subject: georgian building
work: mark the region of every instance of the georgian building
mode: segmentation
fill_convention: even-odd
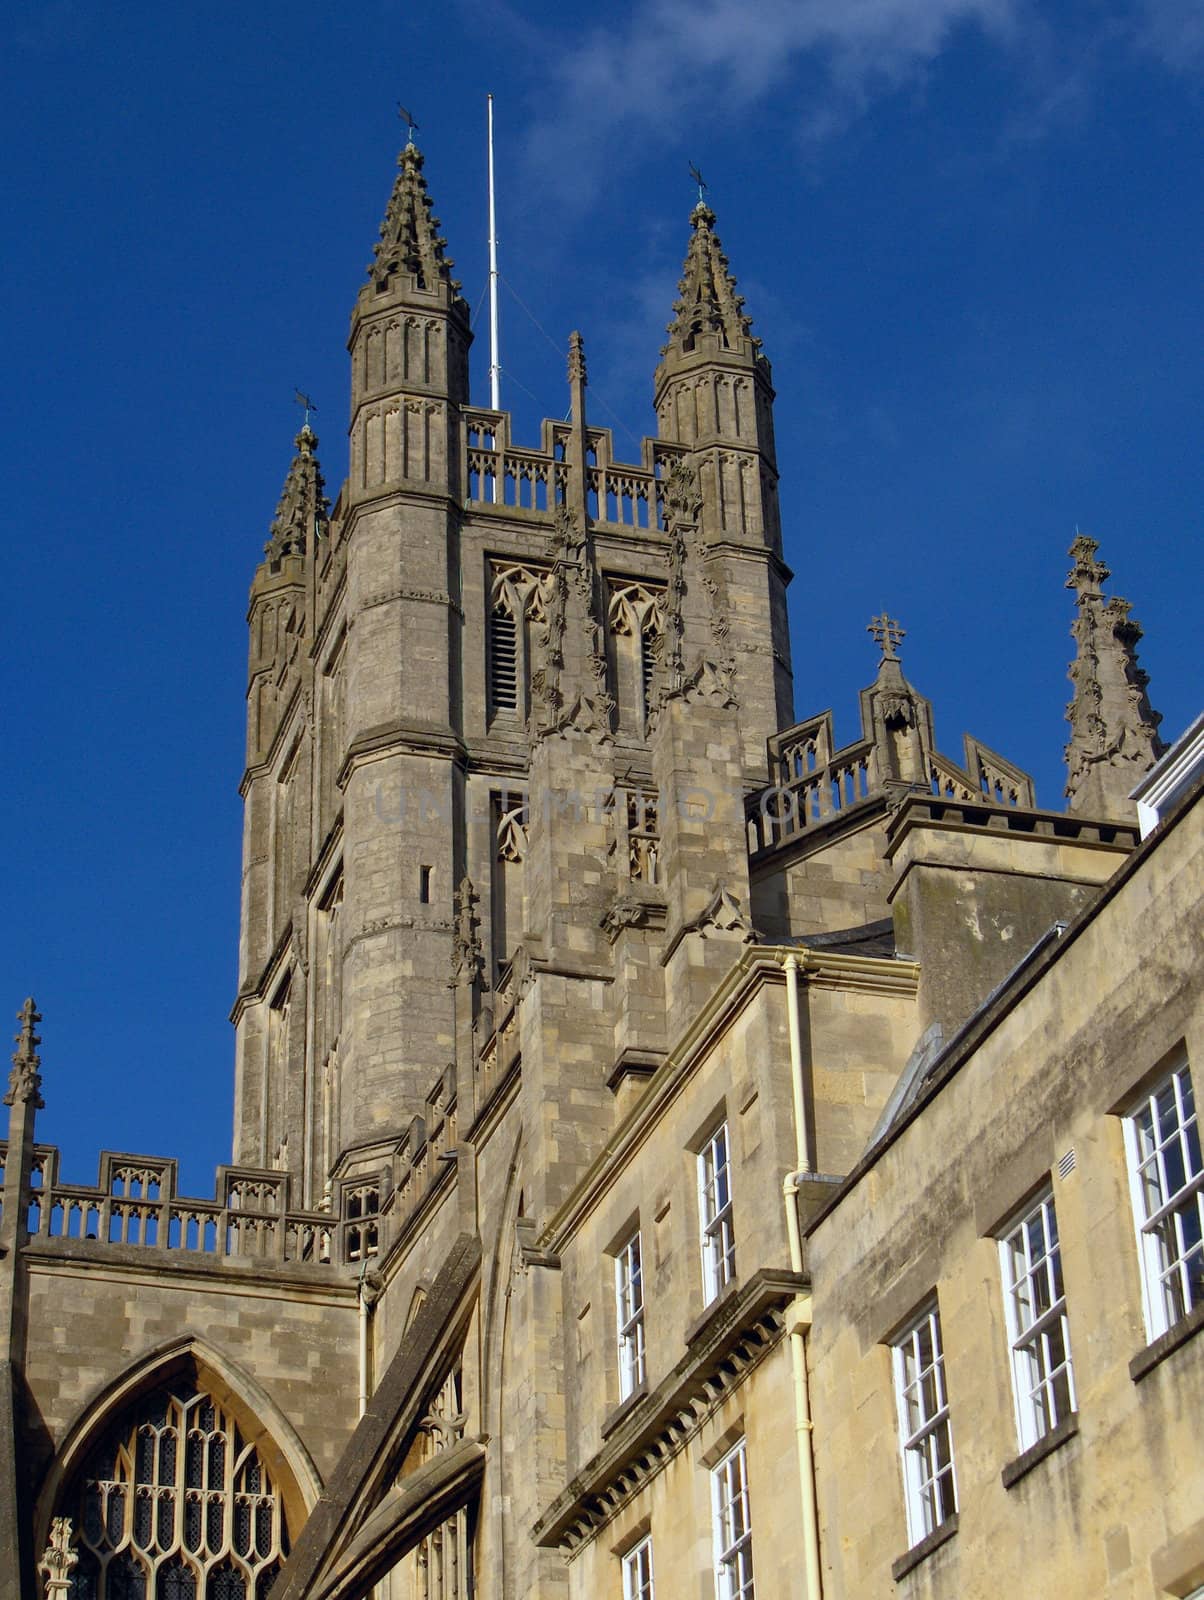
[[[932,704],[904,676],[899,625],[876,617],[877,672],[860,697],[861,737],[837,749],[828,711],[795,721],[769,368],[703,202],[693,210],[680,292],[653,385],[658,433],[627,463],[589,417],[584,341],[569,342],[567,415],[526,446],[468,395],[469,324],[413,143],[403,151],[372,268],[352,310],[350,462],[332,505],[310,427],[303,427],[251,594],[234,1145],[210,1198],[180,1195],[172,1157],[102,1152],[96,1184],[69,1183],[36,1127],[42,1081],[36,1006],[25,1004],[10,1083],[0,1243],[5,1382],[0,1389],[0,1598],[105,1600],[731,1600],[994,1593],[1000,1571],[1030,1574],[1025,1594],[1185,1594],[1204,1578],[1199,1444],[1202,1166],[1191,1090],[1201,1056],[1199,782],[1173,752],[1166,815],[1140,845],[1131,790],[1163,754],[1130,620],[1088,538],[1072,546],[1076,615],[1067,812],[1039,810],[1027,774],[971,738],[957,762],[938,749]]]

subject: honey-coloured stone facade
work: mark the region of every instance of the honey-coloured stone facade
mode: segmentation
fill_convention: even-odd
[[[860,738],[836,749],[828,711],[795,722],[771,374],[705,202],[693,209],[679,295],[653,380],[657,431],[627,463],[589,416],[585,339],[568,343],[568,403],[530,445],[468,395],[469,321],[413,142],[402,151],[373,263],[351,313],[351,431],[345,476],[332,503],[307,421],[251,585],[233,1151],[209,1198],[181,1195],[172,1157],[102,1152],[96,1183],[68,1182],[35,1121],[55,1078],[27,1002],[10,1077],[0,1228],[0,1600],[627,1600],[799,1600],[878,1595],[986,1596],[1004,1572],[1029,1574],[1031,1594],[1180,1594],[1203,1580],[1197,1309],[1146,1339],[1121,1124],[1134,1094],[1173,1052],[1200,1063],[1198,784],[1140,846],[1128,790],[1161,751],[1123,602],[1104,602],[1093,544],[1079,539],[1070,814],[1039,809],[1027,774],[971,737],[958,763],[938,749],[932,705],[904,676],[897,621],[873,619],[878,668],[860,697]],[[1033,1456],[1017,1461],[995,1231],[1048,1180],[1061,1222],[1079,1408]],[[930,1302],[941,1314],[959,1505],[926,1542],[908,1529],[890,1342]]]

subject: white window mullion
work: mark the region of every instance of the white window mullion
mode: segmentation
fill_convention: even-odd
[[[1022,1449],[1028,1448],[1075,1410],[1075,1401],[1068,1321],[1063,1287],[1056,1213],[1051,1193],[1047,1188],[1007,1230],[999,1241],[1018,1437]]]
[[[704,1299],[709,1304],[734,1276],[734,1229],[732,1209],[731,1170],[728,1127],[725,1122],[714,1133],[698,1155],[699,1206]]]
[[[935,1304],[929,1304],[894,1343],[893,1354],[901,1456],[910,1544],[919,1543],[957,1511],[957,1501],[951,1425],[945,1385],[939,1311]]]
[[[638,1229],[621,1248],[615,1258],[615,1291],[618,1361],[621,1399],[626,1399],[645,1381],[645,1362],[644,1309],[641,1233]]]
[[[1204,1168],[1191,1074],[1185,1058],[1143,1098],[1123,1122],[1142,1275],[1143,1303],[1149,1338],[1157,1338],[1204,1301]]]
[[[623,1600],[654,1600],[653,1550],[651,1536],[646,1536],[631,1550],[624,1555],[622,1561],[623,1587]]]
[[[741,1440],[712,1471],[713,1545],[714,1549],[716,1600],[754,1600],[752,1537],[745,1442]]]

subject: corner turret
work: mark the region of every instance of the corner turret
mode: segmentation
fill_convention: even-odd
[[[763,780],[765,741],[793,720],[793,693],[784,592],[790,575],[783,564],[773,424],[771,372],[715,230],[715,212],[701,199],[690,216],[691,234],[668,335],[653,383],[659,437],[686,446],[700,497],[695,529],[702,563],[738,680],[731,686],[739,702],[746,771],[751,781]],[[770,617],[771,640],[758,623],[756,639],[741,636],[747,618]]]
[[[424,177],[422,152],[410,141],[399,155],[398,170],[365,284],[357,297],[351,324],[352,397],[350,490],[353,496],[378,495],[384,485],[407,481],[454,492],[459,453],[452,446],[454,427],[448,407],[467,403],[469,397],[468,352],[471,341],[469,307],[459,292]]]

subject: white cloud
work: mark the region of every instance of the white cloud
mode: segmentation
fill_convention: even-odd
[[[1172,69],[1189,70],[1204,66],[1204,4],[1199,0],[1141,0],[1138,10],[1139,39],[1142,45]]]
[[[545,172],[562,174],[566,190],[579,185],[582,162],[605,141],[612,158],[618,140],[670,130],[711,102],[720,127],[725,116],[742,114],[797,72],[805,57],[823,87],[805,106],[806,125],[815,138],[837,130],[877,92],[897,87],[934,61],[957,28],[971,24],[1004,37],[1017,25],[1020,0],[729,0],[643,0],[622,24],[597,29],[553,59],[551,104],[537,116],[531,138],[531,155]]]

